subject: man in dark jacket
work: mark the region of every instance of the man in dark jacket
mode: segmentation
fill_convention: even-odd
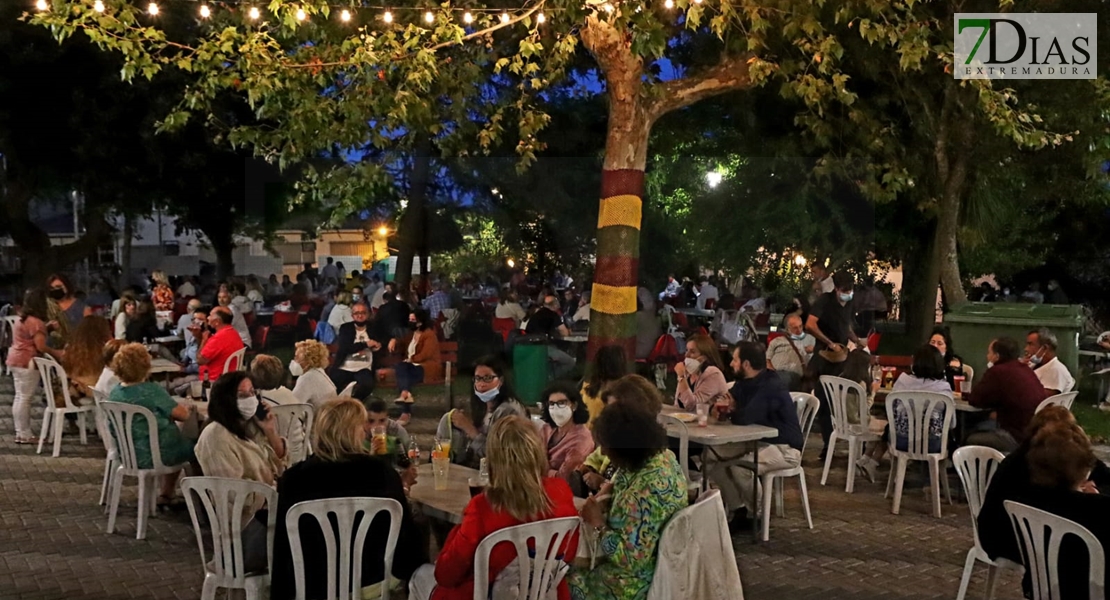
[[[760,473],[797,467],[800,463],[803,436],[792,397],[781,378],[766,369],[766,355],[762,345],[754,342],[741,342],[734,351],[731,365],[738,378],[731,391],[734,404],[731,420],[736,425],[760,425],[777,428],[778,436],[764,441],[759,450],[758,462]],[[709,467],[708,476],[714,480],[720,489],[727,509],[737,511],[729,526],[734,529],[743,529],[750,526],[747,516],[748,511],[755,511],[756,507],[751,505],[754,481],[753,472],[739,467],[719,464]],[[722,447],[717,453],[722,459],[734,458],[746,449],[746,443]],[[743,460],[749,461],[753,458],[749,453]]]
[[[1002,337],[992,341],[988,348],[987,359],[990,366],[970,394],[965,397],[972,406],[989,409],[996,413],[997,418],[985,421],[967,439],[966,444],[992,447],[1004,453],[1013,452],[1025,438],[1026,429],[1038,405],[1049,395],[1032,369],[1018,360],[1019,345],[1013,338]]]
[[[371,335],[371,329],[369,319],[369,308],[364,304],[359,303],[352,306],[352,321],[342,325],[337,333],[336,342],[338,346],[335,359],[328,374],[340,393],[352,382],[356,382],[371,392],[375,384],[373,352],[381,350],[383,344]]]

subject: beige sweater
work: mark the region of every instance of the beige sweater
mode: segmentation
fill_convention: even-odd
[[[248,424],[248,431],[252,436],[252,440],[242,440],[219,423],[211,422],[203,429],[195,447],[196,456],[205,476],[248,480],[262,483],[273,487],[282,465],[266,441],[263,433],[254,424]],[[262,498],[255,498],[253,502],[244,507],[244,527],[264,503]]]

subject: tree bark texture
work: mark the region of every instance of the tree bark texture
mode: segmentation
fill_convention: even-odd
[[[398,255],[394,280],[399,292],[407,294],[410,288],[414,259],[417,248],[422,245],[423,236],[426,235],[426,199],[431,157],[431,146],[429,137],[423,134],[416,140],[416,145],[407,206],[398,227]]]
[[[939,282],[950,307],[968,301],[961,278],[958,257],[959,219],[966,187],[972,140],[972,130],[965,124],[971,121],[961,118],[960,101],[958,97],[959,90],[954,81],[949,81],[945,93],[934,153],[939,186],[937,223],[934,244]]]

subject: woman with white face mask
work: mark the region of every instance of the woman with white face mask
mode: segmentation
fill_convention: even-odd
[[[676,365],[674,370],[678,378],[678,384],[675,395],[675,404],[693,412],[698,404],[712,404],[718,396],[729,394],[724,374],[723,364],[715,342],[708,335],[698,334],[687,340],[685,360]]]
[[[493,423],[502,418],[512,415],[528,417],[524,407],[516,398],[511,386],[504,380],[505,368],[500,360],[491,355],[477,361],[473,377],[473,394],[471,398],[469,416],[461,410],[453,410],[447,413],[441,421],[437,434],[442,440],[450,429],[452,442],[451,456],[453,462],[478,468],[481,458],[485,456],[486,435]]]
[[[595,445],[592,435],[586,424],[589,420],[589,412],[576,389],[570,384],[558,382],[548,387],[541,396],[543,409],[542,418],[544,423],[540,431],[549,462],[548,477],[560,477],[570,483],[576,471],[594,449]]]
[[[275,416],[261,403],[252,381],[246,372],[234,371],[222,375],[212,386],[209,403],[209,422],[203,429],[195,447],[196,457],[205,476],[250,480],[273,486],[281,473],[287,445],[286,440],[277,434]],[[253,502],[245,503],[243,511],[244,566],[248,572],[266,566],[266,520],[264,516],[260,519],[256,514],[263,506],[263,498],[255,498]]]
[[[325,371],[329,361],[329,355],[327,347],[319,341],[313,340],[305,340],[297,343],[294,358],[289,365],[290,372],[297,380],[293,389],[293,394],[303,403],[309,403],[318,408],[321,404],[337,395],[337,388]]]

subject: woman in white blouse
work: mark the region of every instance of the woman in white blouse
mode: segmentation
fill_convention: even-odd
[[[127,327],[131,320],[135,317],[137,310],[137,301],[133,299],[126,299],[121,302],[121,308],[119,313],[116,317],[114,323],[114,338],[118,340],[125,340]]]
[[[289,366],[290,371],[297,379],[292,393],[303,403],[308,403],[318,406],[324,402],[333,398],[337,395],[337,390],[335,385],[327,375],[325,371],[329,362],[329,353],[326,346],[317,340],[305,340],[297,343],[294,359]]]
[[[336,303],[331,311],[327,321],[334,331],[338,334],[339,329],[343,324],[353,321],[351,306],[352,300],[352,295],[348,292],[343,291],[336,296]]]

